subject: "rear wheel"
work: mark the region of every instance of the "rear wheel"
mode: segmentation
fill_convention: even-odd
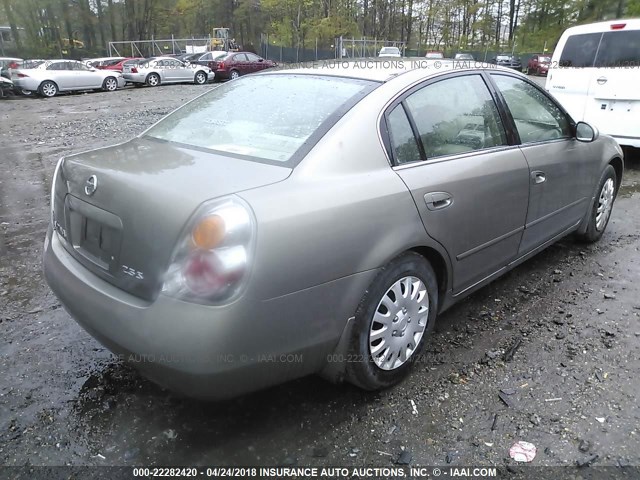
[[[118,87],[118,83],[115,77],[108,77],[104,80],[103,85],[103,90],[111,92],[117,90]]]
[[[239,72],[236,70],[231,70],[229,76],[229,77],[231,80],[236,79],[240,76]]]
[[[155,87],[161,84],[160,76],[156,73],[152,73],[147,76],[146,81],[147,86]]]
[[[206,73],[202,71],[199,71],[195,74],[194,83],[198,85],[202,85],[206,83],[208,78],[207,77]]]
[[[584,242],[591,243],[598,241],[602,236],[608,224],[617,193],[617,179],[615,169],[609,164],[605,169],[601,177],[598,188],[598,192],[594,204],[590,213],[588,226],[585,233],[578,236],[579,240]]]
[[[366,390],[374,390],[389,387],[399,382],[409,371],[425,344],[425,338],[433,328],[438,307],[437,279],[429,262],[417,253],[410,252],[402,255],[394,260],[381,271],[365,294],[356,312],[354,327],[350,344],[349,356],[352,361],[347,362],[347,379],[352,383]]]
[[[53,97],[58,94],[58,88],[56,84],[54,82],[50,81],[45,81],[40,85],[39,89],[39,93],[43,96],[48,98]]]

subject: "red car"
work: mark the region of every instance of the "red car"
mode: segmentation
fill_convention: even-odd
[[[277,65],[272,61],[264,59],[255,54],[248,52],[235,52],[227,55],[212,62],[211,68],[215,73],[216,80],[223,79],[234,79],[242,75],[257,72]]]
[[[123,72],[123,66],[126,62],[134,60],[139,60],[144,59],[141,57],[128,57],[115,62],[100,66],[96,67],[99,69],[110,70],[117,71],[121,73]]]
[[[546,54],[534,54],[529,60],[527,66],[526,73],[529,75],[541,75],[546,76],[548,72],[549,66],[551,62],[551,56]]]

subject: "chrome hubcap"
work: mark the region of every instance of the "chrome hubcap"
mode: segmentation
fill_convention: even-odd
[[[604,184],[599,196],[598,205],[596,213],[596,230],[601,231],[606,227],[612,208],[614,200],[614,193],[615,191],[613,179],[609,178]]]
[[[156,86],[158,83],[158,78],[155,76],[151,76],[149,79],[149,84],[153,86]]]
[[[380,301],[377,307],[371,324],[369,336],[369,347],[371,356],[377,366],[383,370],[392,370],[400,367],[413,355],[424,334],[429,313],[429,300],[425,284],[418,277],[408,276],[397,281],[389,288]]]
[[[197,83],[203,83],[205,82],[205,78],[203,74],[198,74],[196,78]]]
[[[231,79],[235,79],[238,78],[239,74],[235,71],[231,73]]]
[[[106,84],[107,90],[116,90],[117,86],[117,82],[115,80],[111,79],[109,79]]]

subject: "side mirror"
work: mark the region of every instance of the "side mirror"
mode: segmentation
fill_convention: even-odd
[[[257,61],[262,62],[265,60],[261,58]]]
[[[599,133],[597,129],[586,123],[581,121],[577,123],[576,128],[576,139],[581,142],[589,143],[592,142],[598,138]]]

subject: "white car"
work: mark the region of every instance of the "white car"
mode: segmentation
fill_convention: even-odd
[[[146,85],[154,87],[161,84],[180,83],[185,83],[189,82],[202,85],[214,80],[215,74],[209,67],[200,64],[186,63],[171,57],[157,57],[143,60],[136,63],[131,63],[123,65],[123,75],[126,81],[133,83],[137,86]]]
[[[567,29],[562,35],[553,54],[546,81],[546,90],[555,96],[576,122],[584,121],[596,127],[602,132],[612,136],[622,145],[640,148],[640,61],[640,19],[623,19],[578,26]]]
[[[390,57],[399,58],[402,56],[399,48],[397,47],[382,47],[380,51],[378,56],[381,57]]]
[[[119,72],[102,70],[89,67],[82,62],[62,59],[47,61],[32,69],[17,69],[12,71],[12,80],[17,87],[27,92],[36,92],[45,97],[53,97],[60,92],[71,91],[94,90],[101,89],[107,91],[114,91],[125,86],[125,80]]]

